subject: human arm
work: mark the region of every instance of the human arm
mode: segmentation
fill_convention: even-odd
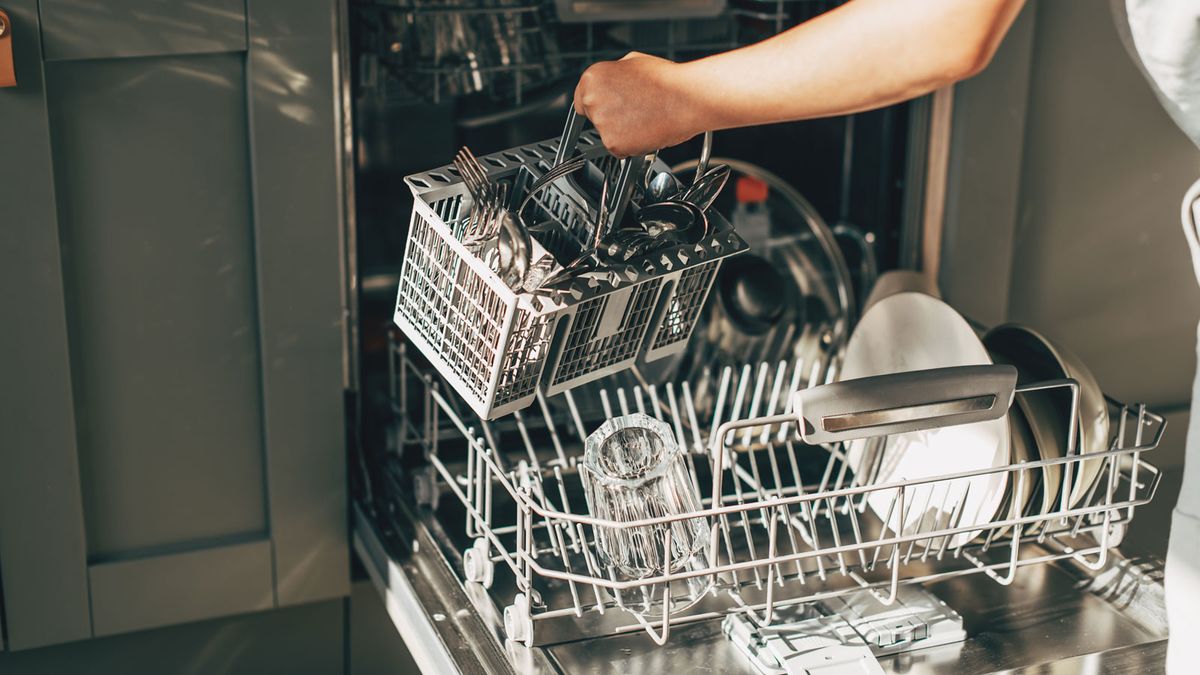
[[[989,61],[1023,4],[1023,0],[855,0],[757,44],[686,63],[677,63],[635,52],[620,60],[594,64],[583,74],[575,93],[575,107],[595,124],[606,146],[617,155],[634,155],[673,145],[704,131],[854,113],[911,99],[978,73]]]

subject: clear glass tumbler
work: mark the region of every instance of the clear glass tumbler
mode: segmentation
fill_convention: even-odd
[[[683,449],[679,446],[669,425],[645,414],[636,413],[609,420],[587,438],[581,475],[590,514],[594,517],[617,522],[630,522],[667,516],[684,516],[700,511],[702,505],[691,476]],[[705,517],[689,517],[667,523],[628,527],[596,527],[596,543],[601,562],[608,566],[618,580],[637,580],[685,570],[693,571],[708,568],[706,552],[710,529]],[[672,588],[671,610],[680,609],[680,601],[690,606],[712,586],[712,576],[702,575],[681,581],[682,588]],[[656,583],[641,587],[641,609],[647,611],[661,603],[664,588]],[[671,534],[670,551],[665,550],[668,529]],[[680,591],[687,597],[675,597]],[[625,598],[627,605],[634,599]]]

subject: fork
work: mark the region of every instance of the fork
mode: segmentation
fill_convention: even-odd
[[[463,243],[470,248],[482,245],[498,237],[504,215],[508,210],[506,205],[508,194],[508,185],[502,183],[495,187],[492,198],[482,202],[473,214],[472,222],[462,238]]]
[[[459,238],[467,244],[477,244],[486,239],[493,229],[498,230],[498,216],[496,209],[501,207],[506,196],[506,187],[490,180],[485,169],[468,147],[463,146],[455,156],[454,164],[473,199],[475,204]]]

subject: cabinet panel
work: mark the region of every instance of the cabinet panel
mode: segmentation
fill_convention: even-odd
[[[42,2],[42,31],[36,0],[9,0],[20,87],[0,91],[0,146],[8,149],[0,170],[0,314],[9,319],[0,333],[0,553],[7,646],[13,650],[344,595],[349,591],[343,389],[345,348],[338,58],[338,32],[345,8],[336,2],[307,2],[305,19],[279,23],[287,3],[264,4],[263,35],[255,31],[259,0],[174,3],[132,0],[101,4],[51,0]]]
[[[243,54],[49,63],[47,77],[64,264],[88,550],[93,560],[231,534],[266,531],[253,240]]]
[[[245,0],[205,0],[197,2],[180,2],[176,0],[106,0],[102,2],[82,2],[78,0],[40,0],[46,60],[115,58],[175,54],[226,52],[243,52],[246,48]]]
[[[254,144],[254,185],[263,359],[263,387],[272,534],[275,545],[278,602],[287,605],[348,594],[349,550],[347,543],[345,457],[327,450],[346,444],[342,395],[344,333],[342,243],[340,231],[331,225],[342,220],[337,71],[339,49],[333,4],[306,1],[305,21],[295,21],[285,30],[266,16],[277,16],[294,6],[293,0],[253,0],[249,4],[252,45],[249,61],[251,127]]]
[[[96,565],[88,569],[93,606],[94,633],[98,637],[148,628],[227,615],[242,612],[270,609],[274,607],[270,545],[266,539],[240,544]]]
[[[0,147],[4,148],[0,171],[0,316],[5,329],[0,331],[0,555],[8,649],[21,649],[90,636],[84,532],[75,441],[76,437],[50,143],[35,0],[6,0],[4,6],[11,20],[18,87],[0,89]]]

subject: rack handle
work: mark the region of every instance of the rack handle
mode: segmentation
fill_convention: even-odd
[[[557,166],[561,164],[574,153],[580,136],[587,121],[586,117],[579,115],[572,101],[569,105],[565,124],[555,156],[553,165]]]
[[[796,391],[792,396],[792,406],[803,440],[811,444],[838,442],[998,419],[1006,413],[1012,402],[1018,373],[1011,365],[980,365],[941,368],[890,374],[847,380]]]
[[[632,197],[635,185],[640,180],[644,170],[646,160],[644,156],[622,158],[619,164],[615,187],[612,193],[609,197],[610,201],[606,222],[601,223],[605,233],[613,231],[621,222]]]

